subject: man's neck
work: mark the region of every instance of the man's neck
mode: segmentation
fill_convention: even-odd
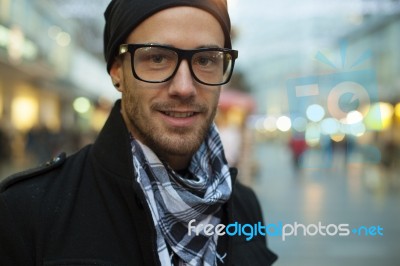
[[[188,168],[188,167],[190,163],[190,158],[186,157],[188,156],[170,155],[161,155],[161,157],[164,161],[168,163],[168,164],[172,169],[176,171],[180,171]]]

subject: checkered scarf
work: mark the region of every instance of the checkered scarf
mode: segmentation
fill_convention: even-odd
[[[225,158],[221,141],[215,125],[213,124],[210,129],[207,137],[193,157],[188,170],[194,178],[185,178],[174,171],[166,164],[160,161],[153,151],[135,139],[131,141],[135,174],[135,178],[143,190],[153,218],[157,234],[158,253],[162,265],[173,265],[173,257],[178,255],[179,265],[216,265],[217,259],[223,262],[216,249],[217,245],[218,235],[206,236],[202,230],[197,237],[195,232],[188,234],[188,223],[193,219],[197,220],[194,226],[199,223],[216,225],[220,223],[221,206],[229,199],[232,189],[230,172]],[[167,246],[172,250],[171,255]]]

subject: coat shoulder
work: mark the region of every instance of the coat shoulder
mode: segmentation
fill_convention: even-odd
[[[262,213],[259,201],[255,193],[252,188],[248,187],[237,181],[234,187],[233,200],[234,208],[236,213],[240,213],[239,217],[246,217],[246,218],[254,221],[258,221],[262,220]]]
[[[268,248],[266,236],[254,234],[256,235],[250,241],[247,239],[248,235],[244,235],[235,237],[233,242],[233,261],[235,261],[235,265],[272,265],[277,259],[277,255]],[[247,225],[263,224],[265,223],[260,203],[253,189],[244,185],[237,181],[236,182],[234,187],[233,200],[233,221],[240,223],[238,224]]]
[[[50,172],[60,167],[65,163],[66,159],[66,154],[63,152],[58,155],[47,162],[35,168],[30,169],[25,171],[14,174],[4,179],[0,184],[0,193],[5,191],[9,188],[16,184],[26,180],[34,178]]]

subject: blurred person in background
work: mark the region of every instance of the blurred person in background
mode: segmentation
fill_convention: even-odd
[[[307,151],[308,147],[307,143],[305,139],[304,133],[293,133],[293,134],[290,139],[288,144],[292,155],[292,160],[295,170],[299,170],[300,167],[301,169],[302,163],[302,158],[303,154]]]
[[[234,236],[210,234],[203,228],[193,229],[200,224],[215,228],[220,224],[253,224],[264,223],[259,203],[253,191],[236,181],[237,170],[228,166],[218,132],[213,122],[222,85],[229,82],[238,52],[231,49],[230,22],[225,0],[112,0],[105,13],[104,48],[108,71],[114,85],[122,95],[122,99],[117,101],[105,125],[95,142],[71,156],[60,155],[42,167],[9,177],[0,186],[0,256],[2,265],[234,265],[271,265],[278,257],[267,248],[265,236],[255,233],[251,239],[242,234]],[[194,220],[192,229],[187,225]]]

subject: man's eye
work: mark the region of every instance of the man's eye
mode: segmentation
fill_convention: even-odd
[[[161,55],[152,55],[150,58],[150,60],[154,63],[164,63],[162,62],[166,60],[165,56]]]
[[[196,59],[195,63],[200,66],[206,67],[210,66],[215,65],[216,61],[215,63],[215,58],[207,56],[201,56]]]
[[[213,59],[212,61],[211,58],[206,57],[202,57],[198,59],[198,63],[203,66],[206,66],[213,63]]]

